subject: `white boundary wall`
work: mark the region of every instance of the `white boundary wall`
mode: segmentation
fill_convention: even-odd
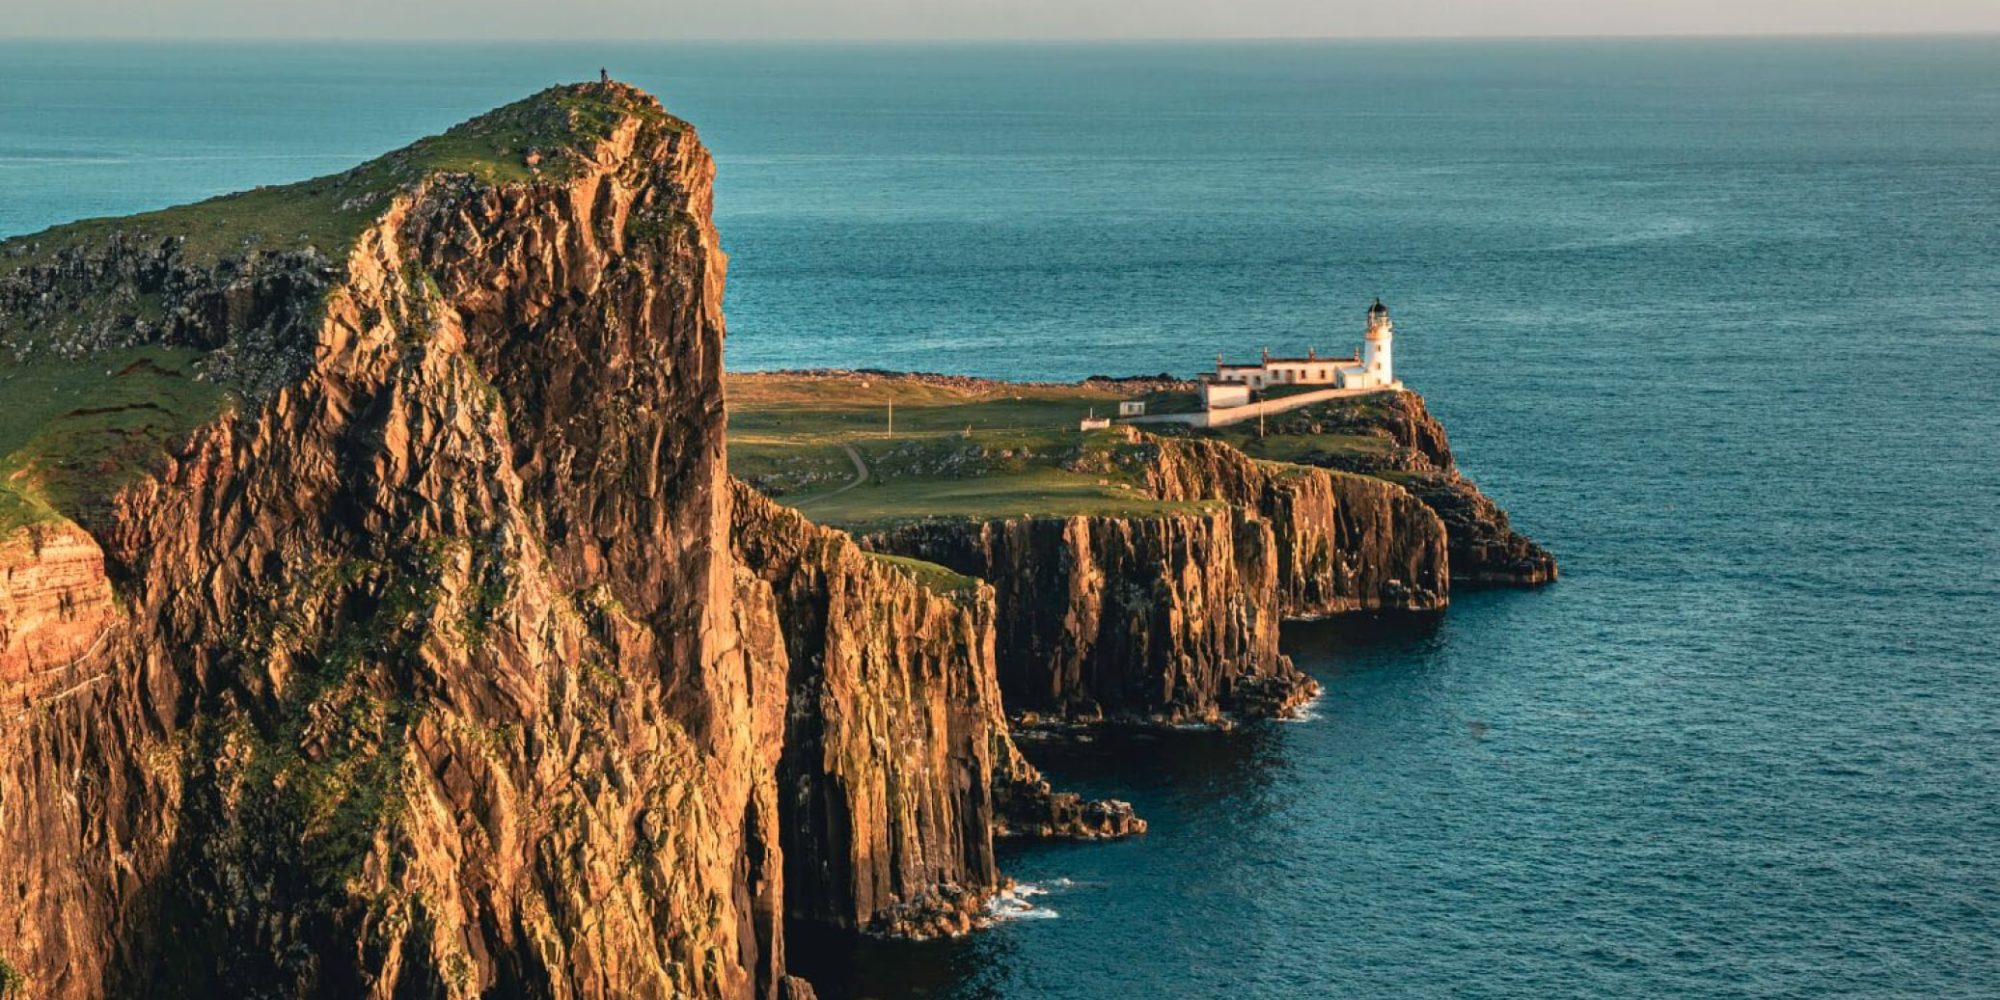
[[[1159,414],[1121,419],[1120,424],[1162,424],[1175,423],[1198,427],[1218,427],[1231,425],[1259,417],[1288,411],[1331,399],[1356,397],[1403,389],[1403,383],[1396,381],[1387,386],[1346,389],[1332,388],[1255,402],[1240,406],[1178,414]]]

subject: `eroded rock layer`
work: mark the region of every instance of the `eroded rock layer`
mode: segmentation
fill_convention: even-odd
[[[1236,509],[1181,514],[921,522],[869,537],[871,546],[934,562],[990,582],[998,596],[1002,688],[1010,711],[1088,720],[1109,718],[1167,724],[1270,713],[1310,696],[1314,687],[1277,649],[1276,554],[1269,523]]]
[[[1275,580],[1278,613],[1285,618],[1308,618],[1359,610],[1437,610],[1447,605],[1450,580],[1447,531],[1443,523],[1410,492],[1383,480],[1321,469],[1255,461],[1229,445],[1197,439],[1156,438],[1151,443],[1158,453],[1147,465],[1151,490],[1162,500],[1222,500],[1254,511],[1271,524],[1278,566]]]

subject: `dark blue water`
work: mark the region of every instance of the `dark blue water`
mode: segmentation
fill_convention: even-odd
[[[732,365],[877,365],[1024,377],[1197,369],[1219,350],[1352,345],[1365,301],[1379,293],[1397,310],[1399,371],[1448,423],[1465,466],[1564,562],[1564,582],[1544,591],[1461,594],[1441,619],[1292,628],[1286,644],[1329,688],[1313,722],[1032,751],[1065,784],[1132,799],[1154,824],[1145,839],[1113,846],[1016,848],[1008,865],[1054,914],[944,945],[798,948],[829,996],[2000,996],[2000,39],[1890,41],[1386,43],[1221,46],[536,48],[306,47],[283,49],[0,45],[0,234],[335,170],[543,84],[611,67],[697,122],[720,162],[718,214],[731,265]]]

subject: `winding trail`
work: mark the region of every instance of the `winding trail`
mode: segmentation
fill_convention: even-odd
[[[841,441],[841,446],[853,464],[855,471],[854,478],[840,487],[827,493],[801,500],[792,505],[797,510],[840,495],[866,483],[870,477],[870,472],[860,453],[849,443]]]

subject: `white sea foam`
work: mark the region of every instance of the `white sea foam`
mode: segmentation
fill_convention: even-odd
[[[986,909],[989,919],[995,922],[1015,920],[1044,919],[1053,919],[1059,916],[1058,912],[1048,907],[1036,905],[1032,900],[1051,892],[1048,887],[1024,883],[1018,883],[1012,887],[997,894],[988,901]],[[1057,879],[1053,884],[1064,887],[1070,884],[1068,879]]]
[[[1287,723],[1305,723],[1319,721],[1322,717],[1317,709],[1325,694],[1323,690],[1306,701],[1275,716],[1275,721]]]

